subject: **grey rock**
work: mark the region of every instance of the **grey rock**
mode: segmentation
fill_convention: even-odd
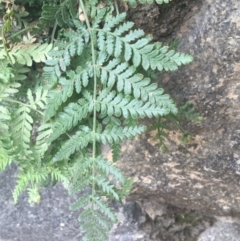
[[[14,205],[11,191],[12,193],[15,183],[15,178],[16,168],[14,167],[9,168],[2,173],[0,173],[0,204],[1,208],[0,217],[0,240],[23,241],[47,241],[51,240],[58,241],[75,241],[79,240],[80,234],[79,229],[79,225],[77,222],[77,218],[78,214],[69,211],[69,206],[74,199],[68,196],[67,192],[59,185],[57,185],[53,188],[43,189],[41,193],[42,197],[42,201],[38,204],[29,204],[28,202],[26,192],[21,195],[18,203]]]
[[[224,222],[218,221],[220,222],[216,222],[213,227],[210,228],[203,232],[197,240],[198,241],[239,241],[240,239],[240,227],[239,223],[232,223]]]
[[[240,2],[236,0],[204,0],[200,1],[188,0],[175,0],[171,2],[176,6],[172,11],[166,6],[157,7],[152,5],[138,10],[146,15],[132,15],[132,19],[136,21],[138,26],[143,27],[154,35],[155,39],[164,40],[181,39],[180,51],[191,53],[195,59],[191,65],[184,67],[174,73],[161,73],[159,83],[180,104],[186,101],[191,101],[205,118],[202,124],[184,123],[184,128],[193,134],[193,138],[186,145],[179,141],[181,134],[177,129],[170,132],[170,139],[168,143],[169,150],[168,154],[162,154],[159,149],[158,144],[153,138],[155,133],[151,132],[124,144],[122,148],[123,153],[119,166],[130,176],[134,177],[134,184],[132,192],[125,207],[115,207],[120,218],[120,224],[111,232],[110,241],[120,240],[145,241],[153,240],[164,241],[192,241],[207,229],[202,235],[208,235],[208,239],[203,240],[201,235],[198,241],[233,240],[239,240],[239,225],[235,223],[218,222],[211,226],[214,222],[214,215],[240,216],[240,110],[239,106],[240,96],[240,29]],[[79,225],[76,220],[78,214],[70,212],[68,208],[74,197],[68,197],[67,193],[59,186],[43,190],[42,194],[43,198],[41,203],[33,206],[27,203],[26,195],[22,195],[18,205],[13,205],[11,194],[14,185],[13,170],[9,169],[0,175],[0,239],[22,241],[61,241],[65,240],[74,241],[81,239],[81,234],[78,229]],[[177,14],[179,7],[184,9],[184,14]],[[191,221],[187,221],[189,216],[194,216]]]
[[[189,53],[194,56],[194,62],[187,66],[181,67],[178,71],[171,73],[161,73],[159,83],[179,104],[189,101],[193,103],[198,111],[204,118],[204,122],[199,124],[195,123],[184,123],[183,128],[194,135],[185,145],[180,141],[181,133],[178,129],[169,132],[170,139],[168,143],[169,153],[163,154],[159,149],[158,144],[153,138],[156,133],[152,132],[141,136],[134,141],[125,143],[122,148],[123,154],[119,164],[128,175],[135,178],[134,187],[130,197],[132,201],[146,200],[160,204],[165,203],[189,210],[194,210],[208,216],[223,215],[240,215],[240,110],[239,106],[240,96],[240,67],[239,63],[240,55],[240,1],[234,0],[204,0],[197,4],[195,14],[186,16],[178,30],[173,30],[168,39],[180,39],[179,51]],[[141,19],[140,27],[143,21],[156,21],[153,19]],[[157,207],[152,212],[157,212]],[[189,4],[192,1],[184,1]]]
[[[14,177],[16,173],[16,167],[12,166],[11,168],[7,168],[4,172],[0,173],[0,205],[1,209],[0,216],[0,241],[47,241],[51,240],[56,241],[80,241],[82,236],[77,220],[79,213],[69,211],[70,204],[74,202],[77,196],[69,196],[60,184],[53,187],[45,188],[41,190],[42,201],[38,204],[29,204],[27,198],[26,191],[20,196],[19,201],[16,205],[13,204],[12,191],[14,189],[15,181]],[[119,219],[119,223],[113,228],[108,241],[149,241],[149,234],[140,229],[140,227],[146,220],[146,216],[142,211],[139,205],[135,203],[128,203],[121,205],[114,203],[111,205],[115,210]]]

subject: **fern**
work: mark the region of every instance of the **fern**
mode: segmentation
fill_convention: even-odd
[[[73,0],[65,0],[60,2],[62,3],[59,5],[44,5],[43,7],[43,11],[41,16],[40,21],[39,27],[46,27],[53,26],[55,22],[56,21],[59,26],[63,26],[64,24],[68,24],[71,18],[75,18],[77,13],[76,14],[76,9],[75,5],[77,4],[77,1]]]
[[[134,8],[137,7],[137,3],[140,2],[138,3],[144,4],[146,3],[151,4],[155,2],[159,4],[166,3],[170,3],[168,2],[172,0],[137,0],[139,1],[135,0],[123,0],[126,2],[130,4],[130,6]]]
[[[35,30],[28,32],[28,37],[24,36],[25,28],[16,33],[12,33],[12,23],[15,16],[12,9],[4,17],[3,33],[0,54],[0,170],[4,170],[11,162],[16,162],[18,166],[17,184],[13,193],[15,203],[26,188],[31,202],[40,202],[40,188],[60,182],[72,193],[81,196],[72,204],[71,209],[80,211],[79,221],[84,234],[83,241],[105,241],[109,230],[117,219],[107,201],[116,200],[120,202],[131,190],[133,179],[127,179],[115,164],[105,159],[101,154],[101,145],[108,145],[112,148],[113,162],[117,161],[121,152],[121,143],[142,134],[147,128],[137,122],[140,118],[153,117],[161,119],[171,116],[178,116],[178,111],[174,102],[160,87],[144,74],[149,70],[153,73],[157,71],[174,71],[180,66],[190,63],[193,59],[190,55],[178,52],[160,43],[156,43],[140,29],[135,29],[133,22],[126,21],[126,13],[118,13],[117,3],[109,0],[102,2],[95,0],[65,0],[61,1],[52,1],[48,4],[44,4],[37,25],[39,29],[44,30],[41,34]],[[169,126],[163,121],[155,127],[162,131],[159,135],[163,144],[166,135],[164,131]],[[131,7],[136,7],[137,3],[153,3],[153,0],[125,0]],[[168,0],[156,0],[157,4],[168,3]],[[32,84],[32,79],[37,79],[39,84]],[[43,44],[33,42],[39,38]],[[45,34],[52,30],[50,38]],[[40,63],[45,63],[44,67],[39,69]],[[28,44],[21,40],[30,40]],[[33,39],[33,33],[38,35]],[[32,69],[34,65],[38,71]]]
[[[169,124],[171,123],[175,125],[181,132],[182,133],[181,140],[184,143],[188,142],[191,138],[192,136],[188,131],[183,128],[183,122],[186,121],[198,122],[202,122],[204,119],[200,114],[196,112],[194,107],[191,103],[187,102],[186,103],[178,108],[178,112],[176,114],[170,113],[167,115],[163,117],[159,117],[157,121],[153,123],[149,129],[150,130],[156,130],[157,132],[154,138],[156,140],[159,142],[159,146],[162,150],[164,153],[168,151],[168,149],[165,143],[166,140],[170,138],[168,134],[171,129]]]
[[[52,45],[45,44],[39,45],[41,44],[33,44],[29,45],[23,44],[19,44],[15,46],[14,46],[8,54],[11,60],[12,64],[15,64],[16,62],[22,65],[32,66],[33,60],[36,62],[45,62],[47,53],[51,50],[52,46]],[[0,60],[3,59],[5,59],[7,56],[6,52],[3,50],[1,50],[0,53]]]

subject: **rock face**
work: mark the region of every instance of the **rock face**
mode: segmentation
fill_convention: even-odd
[[[123,146],[123,156],[120,165],[128,175],[134,177],[134,187],[130,196],[131,200],[140,200],[144,203],[154,204],[151,211],[145,208],[146,213],[154,213],[153,219],[161,215],[161,203],[167,203],[188,210],[194,210],[207,216],[226,215],[236,216],[240,214],[240,97],[240,0],[202,0],[200,4],[193,1],[172,1],[177,4],[185,2],[187,8],[188,2],[195,11],[194,15],[187,13],[179,29],[175,28],[168,34],[168,39],[181,39],[181,44],[177,47],[180,51],[192,54],[195,59],[193,63],[173,73],[161,73],[159,84],[176,99],[179,104],[188,101],[192,102],[205,120],[200,124],[185,123],[184,128],[193,134],[193,138],[185,145],[179,141],[180,131],[176,130],[170,132],[170,140],[168,144],[169,152],[165,154],[160,153],[157,143],[152,138],[155,133],[149,133]],[[154,30],[156,34],[155,38],[161,38],[158,31]],[[138,25],[144,25],[141,19]],[[149,19],[154,22],[157,18]]]
[[[159,77],[159,84],[170,93],[179,104],[189,101],[193,103],[198,111],[206,119],[201,124],[184,123],[184,129],[192,133],[193,137],[186,145],[179,140],[181,133],[177,129],[169,133],[170,139],[168,143],[169,153],[161,154],[157,143],[153,138],[155,133],[151,132],[123,145],[120,165],[127,175],[134,177],[134,186],[129,199],[130,203],[121,207],[116,207],[121,222],[112,232],[109,240],[136,241],[148,241],[152,240],[165,241],[193,241],[205,229],[215,222],[214,216],[238,216],[240,212],[240,65],[240,0],[173,0],[170,5],[140,7],[129,14],[134,21],[159,40],[164,41],[180,39],[181,43],[178,47],[180,51],[192,54],[195,59],[193,63],[173,73],[162,73]],[[18,205],[13,205],[10,191],[13,187],[12,171],[8,170],[0,175],[0,203],[2,208],[0,215],[0,239],[24,241],[47,240],[81,240],[76,220],[77,214],[68,212],[68,207],[71,201],[59,186],[43,191],[43,202],[34,207],[27,204],[26,196],[22,196]],[[238,223],[228,224],[220,220],[199,237],[198,241],[212,241],[239,240],[239,233],[240,227]],[[224,229],[232,232],[219,232]]]

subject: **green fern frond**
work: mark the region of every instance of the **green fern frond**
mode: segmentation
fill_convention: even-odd
[[[0,81],[4,83],[8,83],[13,79],[15,75],[14,72],[14,68],[10,67],[8,61],[5,59],[0,61]],[[1,54],[2,52],[2,51],[0,52]]]
[[[49,170],[51,177],[51,179],[54,181],[61,182],[64,188],[67,189],[69,188],[70,183],[67,177],[64,175],[63,174],[58,168],[52,168]]]
[[[16,110],[13,114],[13,119],[11,123],[11,129],[12,137],[14,141],[16,151],[23,154],[23,156],[31,154],[33,152],[30,150],[31,134],[33,122],[33,119],[30,114],[31,110],[28,106],[22,106]]]
[[[81,213],[78,220],[81,224],[81,228],[85,231],[87,231],[88,232],[84,234],[83,240],[99,241],[103,241],[107,240],[107,237],[106,232],[110,230],[113,225],[113,223],[116,223],[117,219],[112,209],[108,207],[106,203],[100,198],[93,196],[88,194],[88,198],[81,198],[71,207],[75,210],[79,208],[77,207],[83,207],[83,203],[85,207],[85,210],[81,212]]]
[[[14,203],[17,203],[18,199],[20,195],[25,189],[28,185],[28,184],[31,179],[28,175],[23,174],[19,174],[17,178],[18,178],[17,180],[17,184],[14,189],[13,194]]]
[[[93,106],[92,101],[90,93],[85,91],[84,94],[85,99],[81,99],[76,103],[71,103],[64,108],[64,112],[61,112],[56,120],[53,129],[53,133],[49,139],[49,142],[51,142],[58,138],[59,136],[68,130],[69,130],[78,124],[78,122],[87,117],[88,113],[92,112]]]
[[[118,193],[122,201],[123,197],[124,197],[128,195],[129,195],[130,191],[131,191],[134,180],[134,178],[127,178],[129,179],[125,179],[124,184],[123,186],[122,184],[122,188],[118,191]]]
[[[132,118],[136,118],[139,116],[142,118],[146,117],[146,116],[150,118],[153,116],[161,116],[165,115],[169,113],[169,110],[165,108],[161,108],[148,102],[146,103],[140,100],[134,99],[133,99],[129,96],[125,97],[121,94],[117,94],[113,91],[109,93],[108,94],[108,90],[105,89],[98,97],[96,104],[98,109],[101,110],[101,114],[104,115],[106,114],[110,116],[114,115],[118,116],[123,115],[123,117],[127,119],[130,115]]]
[[[99,156],[96,158],[96,162],[97,168],[100,173],[104,173],[107,176],[112,176],[118,181],[122,184],[124,184],[125,180],[125,178],[123,174],[120,169],[113,165],[107,160],[101,156]]]
[[[175,52],[175,51],[170,49],[166,46],[164,46],[160,43],[155,43],[151,44],[152,39],[149,36],[145,37],[145,33],[141,30],[131,30],[133,25],[131,22],[123,23],[127,14],[123,13],[111,19],[111,23],[106,23],[102,29],[93,29],[98,32],[98,46],[101,51],[106,51],[108,55],[113,56],[117,58],[121,55],[123,55],[126,62],[131,60],[136,68],[140,65],[146,70],[150,68],[153,70],[157,69],[160,71],[164,70],[169,71],[177,70],[176,69],[183,64],[187,64],[193,61],[193,57],[187,54]]]
[[[39,192],[39,188],[35,187],[31,188],[27,188],[28,196],[29,203],[39,203],[41,201],[41,197]]]
[[[56,76],[60,77],[62,72],[64,72],[67,70],[67,66],[69,66],[73,57],[77,55],[78,56],[82,54],[85,54],[85,52],[89,52],[89,49],[87,44],[89,41],[89,33],[85,30],[81,30],[84,31],[84,35],[81,33],[70,31],[65,31],[63,35],[64,39],[63,41],[58,41],[55,45],[55,49],[49,52],[48,54],[51,59],[46,60],[46,67],[44,67],[44,71],[47,72],[53,72],[57,75]],[[87,59],[85,59],[85,63],[87,63]]]
[[[0,140],[0,172],[4,170],[5,170],[6,167],[11,164],[11,159],[8,154],[6,150],[3,148],[2,143]]]
[[[92,201],[93,201],[95,205],[96,203],[96,208],[101,212],[110,220],[114,223],[118,222],[117,221],[116,215],[114,213],[110,207],[108,207],[108,205],[99,197],[92,197]]]
[[[17,81],[22,81],[27,79],[27,72],[28,74],[31,70],[32,69],[23,66],[19,64],[20,65],[14,65],[16,66],[14,70],[14,80]]]
[[[145,132],[146,129],[145,126],[131,126],[129,127],[107,126],[102,132],[102,128],[98,128],[98,132],[96,137],[97,139],[98,140],[102,140],[100,141],[104,144],[110,143],[108,144],[118,143],[123,141],[127,139],[131,139],[138,135],[139,135]]]
[[[14,203],[17,203],[17,201],[20,195],[27,187],[29,183],[33,184],[33,183],[37,185],[48,178],[48,174],[45,169],[34,170],[30,169],[26,172],[21,172],[17,177],[17,184],[14,189],[13,194]]]
[[[6,107],[0,105],[0,125],[1,130],[5,130],[6,132],[7,128],[4,127],[3,123],[1,123],[1,122],[5,122],[11,120],[11,115],[9,111]]]
[[[113,143],[111,146],[112,154],[112,158],[113,162],[117,162],[115,161],[119,160],[120,155],[121,151],[121,147],[120,143]]]
[[[177,121],[182,122],[184,118],[189,121],[200,122],[201,122],[205,119],[198,113],[197,113],[192,103],[188,102],[185,103],[185,104],[179,107],[179,111],[178,111],[177,115],[174,116]]]
[[[11,164],[12,158],[8,155],[10,154],[6,147],[9,146],[10,139],[9,132],[9,123],[11,120],[11,115],[9,111],[6,107],[0,105],[0,171],[6,170],[5,169],[6,167]]]
[[[42,89],[41,87],[37,89],[35,93],[35,100],[34,98],[31,90],[29,89],[28,88],[27,95],[31,108],[35,110],[39,108],[38,107],[41,109],[44,109],[45,107],[45,105],[47,101],[47,97],[48,91],[43,89],[43,87]]]
[[[171,99],[169,95],[163,94],[164,90],[160,88],[158,88],[157,84],[151,84],[151,80],[148,78],[144,78],[144,76],[140,74],[136,74],[136,67],[132,66],[129,66],[127,62],[123,62],[119,59],[113,59],[105,66],[99,66],[101,73],[101,80],[102,84],[110,88],[115,84],[118,91],[123,92],[127,95],[133,94],[136,99],[140,98],[144,101],[148,101],[153,104],[157,104],[157,106],[166,108],[167,109],[174,113],[177,111],[175,105]]]
[[[170,129],[169,125],[167,123],[166,118],[169,122],[168,116],[167,115],[165,120],[164,120],[161,118],[154,122],[149,129],[151,131],[156,130],[157,132],[157,133],[154,138],[154,139],[158,141],[158,144],[161,149],[163,153],[165,153],[169,150],[168,149],[165,143],[169,135],[168,136],[168,132]]]
[[[44,153],[48,150],[49,146],[47,142],[47,140],[52,133],[52,125],[50,124],[44,124],[40,126],[37,131],[38,131],[38,136],[37,134],[36,142],[34,147],[34,151],[41,157],[43,157]]]
[[[80,130],[76,132],[76,134],[70,137],[72,138],[70,139],[63,144],[60,149],[57,153],[54,158],[54,161],[58,161],[69,158],[71,154],[72,154],[84,148],[88,145],[88,143],[92,141],[93,137],[93,133],[91,131],[87,126],[84,126],[79,128]]]
[[[62,77],[61,79],[60,77],[58,89],[53,90],[48,93],[47,104],[45,110],[45,121],[48,121],[51,117],[55,115],[57,110],[61,104],[67,100],[73,93],[74,88],[74,84],[73,80],[70,80]]]
[[[58,25],[62,27],[64,25],[69,24],[70,18],[75,18],[77,13],[76,8],[77,1],[73,0],[64,0],[58,5],[44,5],[43,7],[43,11],[41,15],[39,27],[41,28],[44,27],[50,27],[54,25],[55,21],[56,21]]]
[[[71,203],[70,210],[74,211],[87,207],[91,199],[91,196],[89,195],[86,195],[82,196],[76,201],[72,204]]]
[[[41,44],[43,45],[37,44],[29,44],[31,45],[23,44],[22,43],[13,47],[8,53],[11,58],[13,64],[17,63],[16,62],[23,65],[32,66],[32,62],[33,60],[36,62],[44,62],[46,61],[48,52],[52,49],[52,45],[50,44]],[[1,50],[0,53],[0,59],[5,59],[6,57],[6,52],[3,50]]]
[[[172,0],[123,0],[128,3],[129,3],[129,4],[132,8],[136,8],[137,6],[137,2],[142,3],[140,4],[144,4],[146,3],[151,4],[155,2],[158,4],[166,3],[170,3],[168,2]]]
[[[105,178],[99,175],[98,174],[95,178],[96,183],[98,191],[99,189],[100,191],[100,193],[104,193],[103,196],[104,194],[109,197],[113,197],[115,200],[119,201],[120,199],[118,194],[115,189],[114,185],[109,182],[111,181],[109,181]]]
[[[1,102],[4,98],[8,98],[9,96],[14,94],[18,92],[19,91],[18,89],[21,85],[22,84],[15,82],[17,83],[10,83],[5,85],[1,85],[0,88],[0,100]]]

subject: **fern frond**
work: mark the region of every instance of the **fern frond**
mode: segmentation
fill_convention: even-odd
[[[47,100],[47,104],[45,110],[45,121],[48,121],[51,117],[55,115],[56,112],[60,105],[68,99],[73,93],[74,88],[74,84],[73,80],[69,80],[65,78],[61,77],[59,81],[60,84],[57,89],[54,90],[49,92]]]
[[[64,175],[63,174],[58,168],[52,168],[49,170],[51,177],[51,179],[54,181],[61,182],[64,188],[67,189],[68,189],[70,183],[67,177]]]
[[[1,121],[0,123],[0,128],[1,128],[0,130],[6,130],[7,128],[4,127],[3,123],[1,123],[2,122],[11,120],[11,115],[9,111],[6,107],[0,105],[0,121]]]
[[[108,144],[118,143],[123,141],[127,139],[132,139],[132,138],[145,132],[146,129],[145,126],[135,126],[125,127],[111,126],[107,126],[102,132],[102,128],[99,128],[98,130],[97,137],[96,135],[97,140],[102,140],[100,141],[104,144],[110,143]]]
[[[102,213],[110,220],[114,223],[118,222],[117,221],[116,215],[114,213],[110,207],[108,207],[108,205],[99,197],[92,197],[92,201],[93,201],[95,205],[96,203],[96,208]]]
[[[84,54],[84,52],[89,52],[88,46],[87,44],[89,41],[89,34],[86,30],[82,30],[83,32],[84,33],[80,33],[71,31],[65,31],[63,37],[64,35],[64,39],[65,40],[56,42],[55,47],[55,49],[49,52],[50,59],[47,60],[46,63],[47,66],[43,68],[45,72],[54,72],[59,78],[63,72],[67,71],[67,66],[69,66],[73,57],[77,55],[78,56],[82,54]],[[86,64],[87,63],[87,59],[85,59]]]
[[[47,140],[52,133],[52,125],[50,124],[44,124],[40,126],[37,131],[38,131],[38,136],[37,134],[36,142],[34,147],[34,151],[41,157],[43,157],[44,153],[48,150],[49,146],[47,142]]]
[[[32,152],[30,149],[31,135],[33,120],[30,114],[30,108],[26,106],[21,106],[14,112],[13,116],[13,120],[10,125],[11,129],[12,137],[16,146],[15,148],[18,152],[23,154],[23,156],[31,154]]]
[[[28,196],[29,203],[39,203],[41,201],[41,197],[39,192],[39,188],[35,187],[31,188],[27,188]]]
[[[70,18],[75,18],[77,13],[76,8],[76,1],[74,0],[64,0],[58,5],[44,5],[43,7],[43,11],[39,20],[40,22],[39,26],[40,28],[45,27],[50,27],[54,25],[55,21],[56,21],[58,25],[62,27],[64,25],[69,24]]]
[[[158,120],[154,122],[154,123],[149,129],[150,131],[155,130],[158,132],[154,138],[156,140],[158,140],[159,144],[159,146],[164,154],[165,153],[166,153],[168,149],[165,143],[165,142],[168,137],[168,132],[170,129],[169,125],[168,125],[166,120],[164,120],[161,118],[158,119]],[[166,118],[169,122],[170,120],[167,114]]]
[[[0,140],[0,172],[4,170],[5,170],[6,167],[11,164],[11,159],[8,154],[7,152],[2,145],[2,143]]]
[[[187,54],[175,52],[175,51],[170,49],[166,46],[164,46],[160,43],[155,43],[151,44],[152,39],[148,35],[147,38],[142,30],[131,30],[133,23],[123,23],[127,14],[122,13],[111,19],[111,23],[106,23],[102,29],[93,29],[98,32],[98,46],[101,51],[106,51],[108,55],[113,56],[117,58],[121,55],[123,55],[126,62],[131,60],[136,68],[140,65],[146,70],[150,68],[153,70],[157,69],[160,71],[164,70],[169,71],[177,70],[176,69],[183,64],[187,64],[193,61],[193,57]]]
[[[169,95],[163,94],[164,90],[160,88],[158,88],[157,84],[151,84],[151,80],[148,78],[144,78],[144,76],[140,74],[136,74],[136,67],[130,65],[126,62],[122,63],[120,59],[113,59],[105,66],[98,66],[101,72],[101,83],[110,88],[115,84],[118,91],[123,92],[127,95],[133,94],[133,96],[137,99],[139,98],[144,101],[148,101],[152,104],[155,104],[160,107],[163,107],[170,110],[171,112],[176,113],[176,107],[172,100],[171,100]]]
[[[119,160],[120,155],[121,151],[121,147],[120,143],[114,143],[111,145],[112,153],[112,158],[113,162],[117,162],[115,161]]]
[[[114,166],[107,160],[101,156],[99,156],[96,158],[96,162],[97,168],[100,173],[104,173],[106,176],[110,176],[114,177],[114,179],[118,181],[122,184],[125,182],[125,178],[123,174],[120,169],[115,166]]]
[[[13,193],[14,202],[16,203],[18,199],[20,194],[26,189],[29,183],[34,184],[32,183],[38,184],[47,179],[48,177],[48,173],[45,169],[41,169],[37,170],[28,169],[27,172],[28,173],[21,172],[23,173],[18,174],[17,179],[17,185],[16,185],[14,190]]]
[[[68,130],[69,130],[78,124],[78,122],[84,118],[86,118],[88,114],[92,111],[93,106],[91,96],[89,92],[85,92],[85,98],[78,101],[78,103],[71,103],[67,106],[64,108],[64,112],[61,112],[55,122],[55,124],[53,128],[53,133],[49,139],[49,142],[51,142],[57,138],[62,134]]]
[[[10,84],[2,85],[0,87],[0,101],[1,101],[5,98],[9,97],[9,96],[14,94],[18,92],[19,91],[18,88],[22,85],[19,83],[8,83]]]
[[[0,64],[0,81],[4,83],[8,83],[13,79],[15,75],[14,73],[14,69],[8,65],[10,64],[8,62],[6,59],[2,60],[3,56],[1,57],[1,54],[5,53],[1,51],[0,52],[0,60],[1,58]]]
[[[48,91],[43,89],[43,87],[42,89],[41,87],[37,89],[35,93],[35,99],[34,99],[32,91],[29,88],[27,92],[27,98],[28,96],[29,103],[32,109],[38,109],[38,106],[40,109],[44,109],[45,107],[45,105],[47,101],[47,97]]]
[[[103,192],[106,196],[111,197],[112,197],[116,200],[119,201],[119,196],[115,190],[114,185],[109,182],[111,181],[109,181],[105,178],[99,175],[95,177],[96,184],[98,189],[100,189],[100,193],[102,193]]]
[[[86,195],[82,196],[76,201],[72,204],[71,203],[70,210],[74,211],[77,210],[84,208],[86,208],[88,205],[91,199],[91,196],[89,195]]]
[[[142,4],[149,3],[147,4],[152,4],[154,2],[158,3],[156,4],[169,3],[170,0],[125,0],[125,2],[129,3],[129,4],[132,8],[136,8],[137,6],[137,4],[138,2]]]
[[[9,153],[7,149],[5,148],[10,144],[5,142],[12,142],[10,141],[9,130],[9,123],[11,119],[11,116],[9,110],[5,107],[0,105],[0,171],[6,170],[5,169],[6,167],[11,164],[12,159],[9,155]]]
[[[20,174],[19,174],[17,178],[18,178],[17,180],[17,184],[14,189],[13,194],[14,203],[17,203],[18,199],[20,195],[25,189],[28,185],[28,184],[31,179],[29,176],[30,175]]]
[[[86,232],[83,238],[83,240],[93,241],[103,241],[107,240],[107,237],[106,232],[110,230],[112,226],[117,220],[116,216],[114,214],[113,210],[107,206],[105,202],[98,197],[93,196],[88,194],[88,197],[81,198],[76,202],[73,204],[72,209],[76,210],[80,208],[85,207],[85,210],[81,212],[81,213],[78,219],[81,224],[81,229],[82,229]]]
[[[92,141],[93,137],[93,133],[91,131],[87,126],[84,126],[79,128],[80,130],[76,132],[77,133],[70,138],[72,139],[70,139],[63,144],[60,149],[57,153],[54,158],[54,161],[58,161],[69,158],[71,154],[72,154],[84,148],[88,145],[88,143]]]
[[[169,113],[169,110],[165,108],[157,107],[157,106],[150,103],[149,102],[145,103],[141,100],[133,99],[129,96],[125,97],[121,94],[117,94],[113,91],[109,93],[108,94],[109,91],[105,89],[102,92],[98,97],[96,104],[98,109],[101,110],[101,114],[104,115],[106,114],[110,116],[114,115],[118,116],[123,115],[124,118],[128,118],[130,115],[132,118],[136,118],[139,116],[142,118],[146,117],[146,116],[150,118],[153,116],[160,116],[165,115]]]
[[[43,45],[37,44],[31,44],[29,45],[20,43],[12,48],[8,53],[12,60],[13,64],[17,63],[16,62],[23,65],[32,66],[32,62],[33,60],[36,62],[44,62],[46,61],[48,52],[52,49],[52,45],[50,44],[41,44]],[[0,53],[0,59],[5,59],[6,57],[6,52],[3,50],[1,50]]]

